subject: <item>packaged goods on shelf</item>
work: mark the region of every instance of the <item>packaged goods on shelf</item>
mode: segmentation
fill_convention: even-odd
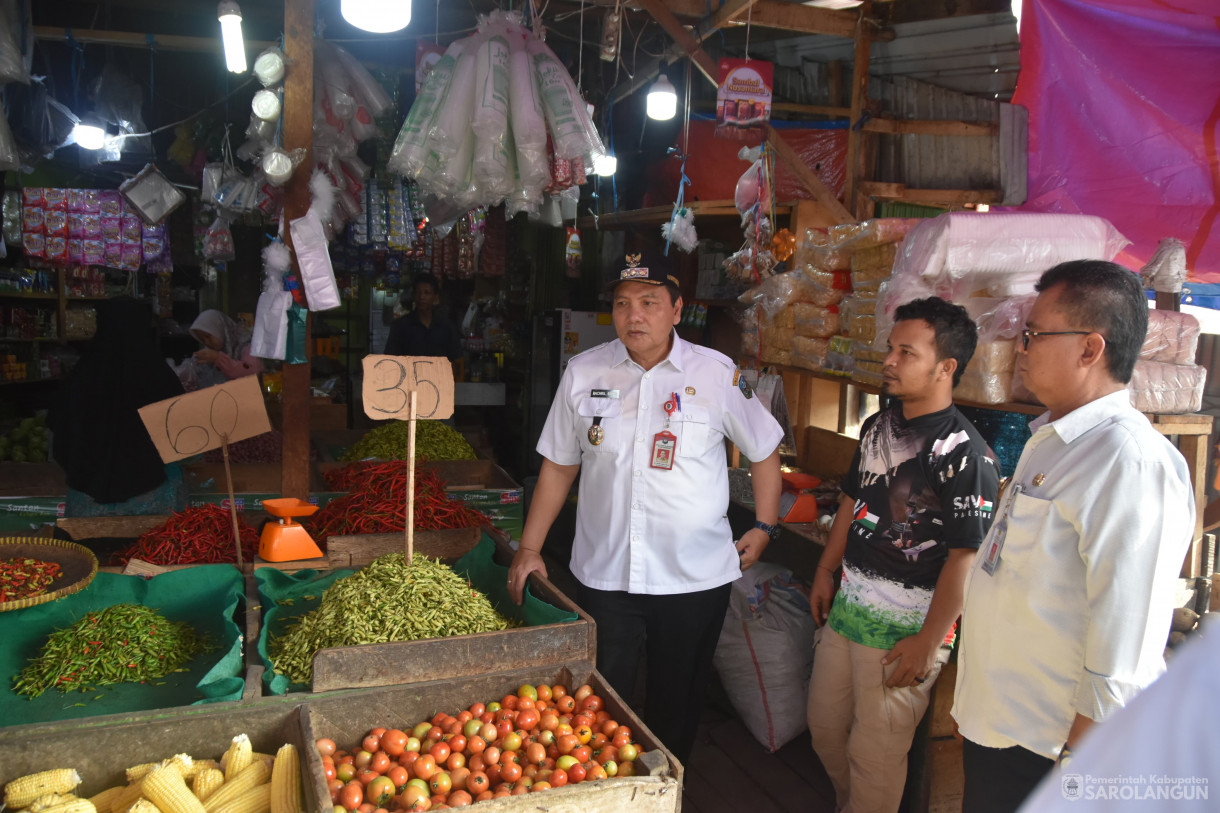
[[[846,286],[837,284],[832,277],[814,277],[802,271],[791,271],[770,277],[760,284],[742,294],[738,300],[745,304],[758,304],[767,316],[772,318],[790,304],[798,302],[808,302],[825,308],[838,303],[844,294]]]
[[[853,340],[853,357],[858,361],[862,361],[879,363],[883,363],[887,354],[886,351],[875,349],[870,346]]]
[[[1015,339],[1006,339],[979,343],[967,367],[967,372],[990,373],[1011,372],[1016,364],[1017,343]]]
[[[829,340],[825,338],[813,338],[798,335],[793,338],[790,359],[792,365],[812,370],[822,370],[826,365],[829,350]]]
[[[872,345],[877,335],[877,316],[866,314],[853,314],[849,327],[848,333],[855,341],[865,345]]]
[[[1004,403],[1012,400],[1011,390],[1012,370],[993,373],[970,370],[969,366],[953,392],[954,398],[981,404],[993,404]]]
[[[1128,386],[1134,406],[1142,412],[1172,414],[1192,413],[1200,410],[1207,371],[1204,367],[1193,364],[1174,364],[1141,359],[1136,362],[1131,381]]]
[[[792,365],[792,352],[790,347],[776,345],[764,344],[761,349],[761,360],[765,363],[783,365]]]
[[[852,381],[862,384],[875,387],[879,387],[883,384],[882,369],[883,363],[863,360],[857,357],[855,369],[852,371],[851,376]]]
[[[852,254],[850,263],[854,281],[858,275],[863,279],[877,277],[888,277],[892,271],[898,248],[896,244],[887,244],[860,250]]]
[[[794,317],[794,332],[797,336],[826,339],[839,333],[841,328],[840,316],[836,307],[824,308],[808,303],[795,303],[790,307]]]
[[[828,340],[828,352],[824,368],[826,372],[849,375],[855,366],[855,360],[853,354],[854,341],[848,336],[835,336]]]
[[[1182,365],[1190,365],[1194,363],[1197,351],[1200,327],[1194,316],[1180,312],[1154,309],[1149,311],[1149,321],[1147,334],[1140,353],[1140,359],[1144,360]]]

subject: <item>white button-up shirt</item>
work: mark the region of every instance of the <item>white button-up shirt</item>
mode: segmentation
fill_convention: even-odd
[[[1173,589],[1194,530],[1195,506],[1187,466],[1181,455],[1130,403],[1125,389],[1095,400],[1050,423],[1047,412],[1031,423],[1033,435],[1023,451],[994,524],[968,576],[953,715],[964,738],[993,749],[1018,745],[1048,758],[1056,758],[1077,713],[1099,722],[1126,704],[1164,670],[1163,651],[1167,641],[1173,605]],[[999,563],[992,576],[981,567],[994,542],[1002,542]]]
[[[674,336],[669,357],[647,371],[631,360],[621,340],[610,341],[574,357],[563,375],[536,450],[558,465],[581,465],[576,526],[571,562],[572,574],[586,586],[601,590],[651,594],[669,594],[711,589],[740,577],[739,561],[726,514],[729,496],[725,437],[734,442],[748,460],[762,461],[778,447],[783,430],[746,384],[735,366],[725,355]],[[655,436],[667,428],[677,438],[672,469],[652,467]],[[588,434],[595,421],[603,433],[601,442],[595,445]],[[668,415],[664,406],[676,394],[680,403]]]

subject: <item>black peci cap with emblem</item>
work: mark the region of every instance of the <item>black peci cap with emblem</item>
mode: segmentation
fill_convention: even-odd
[[[670,271],[670,265],[663,257],[638,253],[629,254],[625,257],[625,266],[621,269],[616,277],[611,279],[607,286],[607,290],[612,291],[620,282],[638,282],[651,285],[665,285],[671,287],[675,294],[680,293],[680,287],[677,279]]]

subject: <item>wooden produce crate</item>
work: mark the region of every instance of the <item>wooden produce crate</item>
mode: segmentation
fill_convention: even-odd
[[[396,726],[405,729],[442,711],[454,714],[476,702],[486,702],[514,692],[524,683],[563,684],[571,689],[588,682],[603,699],[612,718],[630,727],[645,752],[656,752],[654,757],[642,757],[641,768],[651,765],[656,773],[631,777],[620,777],[553,788],[538,794],[527,794],[477,803],[489,811],[582,811],[586,813],[676,813],[681,806],[683,768],[592,667],[592,661],[557,659],[550,664],[458,677],[452,675],[444,665],[433,670],[431,681],[394,687],[314,695],[306,702],[308,737],[331,737],[341,747],[349,747],[376,726]],[[323,774],[314,775],[315,796],[327,799]],[[517,660],[511,655],[486,661],[489,667]],[[320,805],[321,813],[329,813],[333,809],[327,800]]]
[[[166,759],[182,752],[197,758],[219,759],[237,734],[248,734],[255,752],[274,754],[284,742],[296,745],[301,754],[304,811],[320,810],[319,787],[327,810],[331,810],[328,792],[313,779],[322,769],[312,738],[306,735],[305,713],[298,702],[275,697],[254,703],[237,702],[104,716],[79,720],[0,728],[0,748],[7,754],[0,767],[0,785],[24,775],[53,768],[75,768],[83,780],[76,793],[85,797],[125,782],[125,769],[136,765]]]
[[[535,573],[530,576],[529,586],[535,597],[563,610],[576,613],[579,619],[573,621],[443,638],[321,649],[314,655],[312,690],[318,692],[347,688],[384,686],[429,681],[439,674],[457,678],[483,674],[492,665],[510,662],[517,667],[539,669],[556,662],[571,660],[596,661],[596,623],[551,582]]]
[[[369,564],[375,559],[388,553],[405,551],[405,534],[401,532],[377,534],[332,535],[328,538],[326,560],[330,568],[360,568]],[[481,527],[471,527],[431,531],[416,530],[413,537],[413,548],[415,552],[450,563],[455,561],[475,547],[484,531]]]

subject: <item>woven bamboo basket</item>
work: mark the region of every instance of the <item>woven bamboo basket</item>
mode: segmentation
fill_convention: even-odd
[[[20,609],[55,600],[79,591],[88,586],[98,572],[98,560],[91,550],[81,545],[69,541],[29,537],[0,537],[0,561],[16,558],[32,558],[47,562],[54,562],[60,565],[61,573],[48,592],[25,598],[0,603],[0,612]]]

